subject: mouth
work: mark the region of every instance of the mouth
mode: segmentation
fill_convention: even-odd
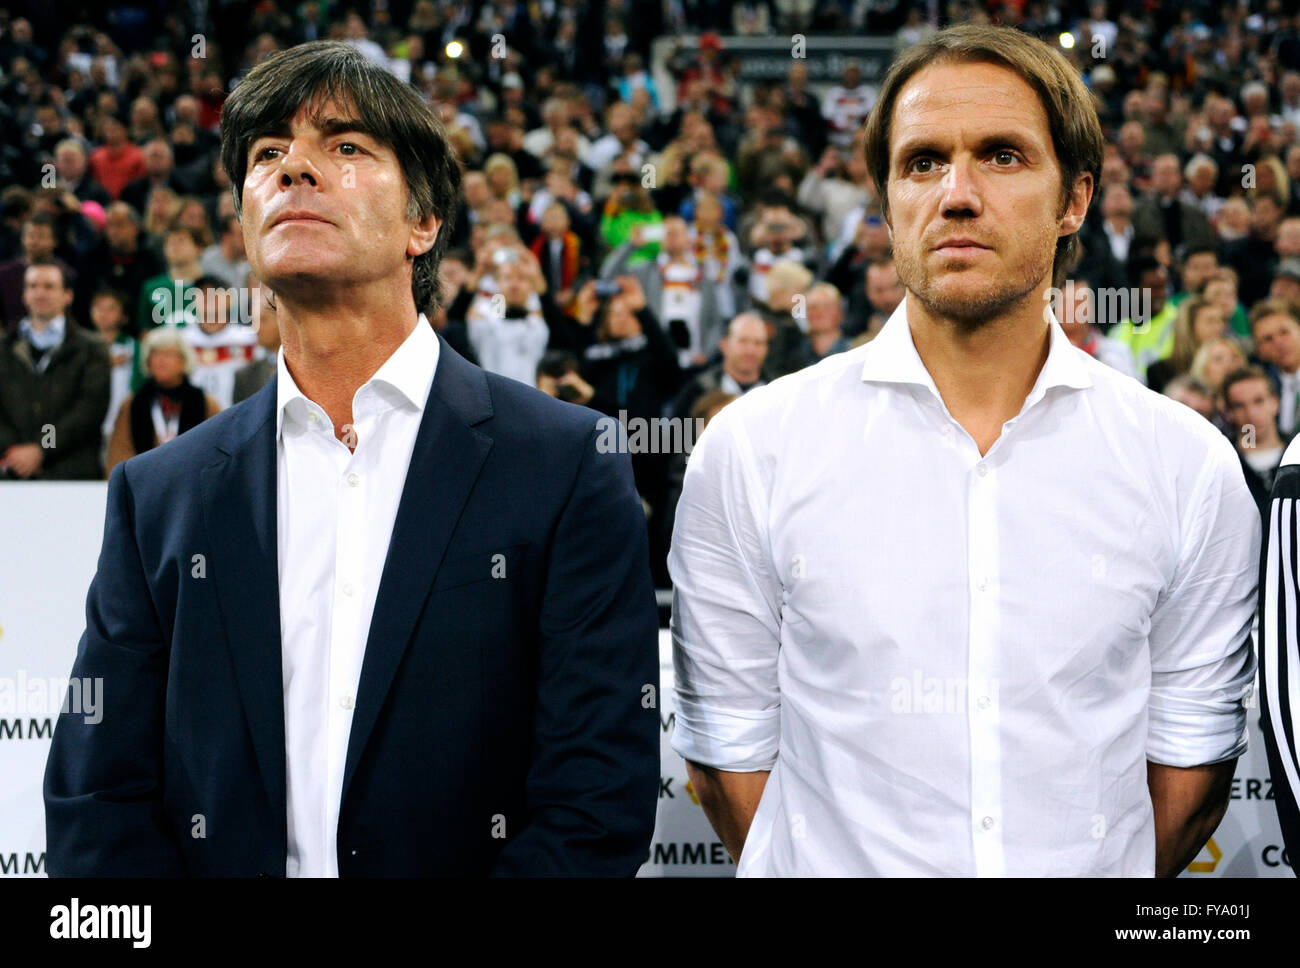
[[[984,251],[992,251],[989,247],[969,239],[960,238],[946,240],[934,248],[934,251],[946,256],[968,257]]]
[[[272,228],[284,224],[307,224],[312,223],[333,224],[328,220],[312,212],[303,210],[288,210],[277,216],[271,224]]]

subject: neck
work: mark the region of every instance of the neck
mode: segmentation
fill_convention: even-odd
[[[170,268],[170,273],[173,279],[192,279],[197,278],[200,274],[200,269],[198,260]]]
[[[1002,424],[1018,414],[1048,356],[1051,332],[1042,310],[1048,279],[1025,297],[1019,305],[971,332],[948,318],[930,315],[910,291],[907,296],[907,312],[913,343],[951,415],[969,431],[984,455],[1000,435]]]
[[[384,293],[334,295],[326,302],[302,302],[278,290],[278,320],[286,364],[300,391],[323,408],[334,423],[336,437],[343,438],[352,422],[352,402],[356,393],[408,337],[419,321],[409,288],[402,299],[394,296],[390,290]]]
[[[33,329],[38,332],[44,332],[58,315],[40,315],[36,313],[30,313],[28,317]]]
[[[1270,425],[1259,429],[1255,442],[1255,449],[1260,450],[1270,450],[1281,446],[1282,442],[1274,426]]]

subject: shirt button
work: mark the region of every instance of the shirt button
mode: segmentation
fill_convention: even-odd
[[[986,830],[992,829],[995,823],[994,817],[986,816],[981,821],[981,826]]]
[[[977,580],[976,586],[978,590],[982,592],[986,590],[988,585],[988,582],[987,578],[981,578]]]
[[[354,701],[352,697],[348,696],[345,696],[341,698],[339,703],[340,707],[346,710],[350,710],[354,708]]]
[[[977,465],[977,472],[980,477],[986,477],[988,473],[988,469],[987,464],[981,463]]]
[[[349,596],[354,596],[354,586],[350,583],[345,583],[342,588],[344,595]]]
[[[355,473],[348,473],[346,480],[350,487],[357,487],[360,482],[359,476]]]
[[[310,412],[308,416],[309,422],[315,425],[320,423],[320,419],[318,414],[314,412]]]
[[[977,699],[977,704],[980,709],[987,709],[991,704],[991,699],[987,696],[982,696]]]

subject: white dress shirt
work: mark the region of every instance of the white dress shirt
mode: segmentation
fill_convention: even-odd
[[[344,767],[354,707],[372,614],[410,459],[438,361],[439,343],[423,314],[412,332],[372,377],[355,392],[352,405],[355,452],[336,436],[326,411],[301,392],[289,372],[281,349],[278,362],[277,411],[277,519],[286,755],[288,835],[287,877],[338,877],[337,831]]]
[[[912,342],[904,301],[872,342],[746,394],[717,415],[690,455],[670,553],[677,708],[672,747],[686,759],[730,771],[771,771],[738,865],[737,875],[1153,875],[1156,843],[1145,761],[1186,767],[1236,757],[1246,748],[1244,697],[1255,671],[1250,639],[1260,546],[1260,519],[1230,442],[1201,416],[1076,350],[1053,320],[1048,357],[1024,403],[986,455],[948,411]]]

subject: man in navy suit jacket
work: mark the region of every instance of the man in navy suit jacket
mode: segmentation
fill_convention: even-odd
[[[274,293],[284,347],[278,377],[248,400],[116,468],[109,481],[104,541],[73,677],[103,679],[103,721],[63,714],[56,727],[45,780],[48,867],[52,875],[294,875],[294,821],[319,812],[338,875],[632,875],[647,856],[658,792],[657,621],[643,517],[626,454],[606,453],[597,414],[472,367],[441,339],[395,513],[382,567],[346,733],[331,764],[333,804],[294,802],[299,750],[318,755],[326,738],[285,729],[315,703],[289,691],[288,634],[332,619],[284,609],[283,507],[310,507],[298,478],[285,493],[281,392],[290,379],[314,418],[335,424],[319,444],[344,461],[381,437],[352,425],[352,402],[373,387],[369,378],[429,324],[415,307],[433,307],[442,225],[454,212],[459,173],[441,127],[419,97],[343,44],[307,44],[269,58],[251,72],[223,109],[223,148],[255,273]],[[390,443],[379,469],[402,472],[401,449]],[[334,662],[338,641],[325,636],[320,663]],[[338,519],[309,522],[331,536]],[[308,554],[293,562],[301,571],[317,567]],[[340,481],[323,478],[308,486],[337,488]]]

